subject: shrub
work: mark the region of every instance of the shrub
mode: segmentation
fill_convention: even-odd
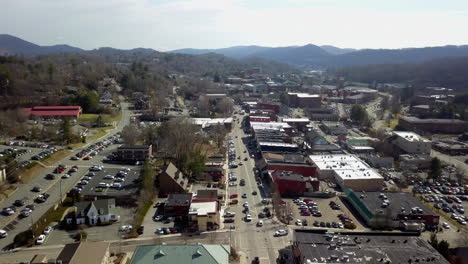
[[[34,243],[33,232],[29,229],[27,230],[22,232],[18,234],[14,237],[14,247],[27,246],[31,245]]]
[[[344,225],[345,228],[348,229],[352,229],[352,230],[356,229],[356,225],[354,223],[350,222],[346,222]]]

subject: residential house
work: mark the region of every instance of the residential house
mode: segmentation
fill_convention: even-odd
[[[147,263],[156,264],[179,263],[204,264],[229,264],[230,246],[228,245],[215,245],[195,244],[169,245],[164,243],[160,245],[149,245],[137,246],[132,256],[130,264],[149,264]]]
[[[161,194],[165,194],[166,195],[174,193],[184,193],[187,191],[188,179],[177,167],[170,162],[163,171],[157,178],[159,189]]]
[[[81,242],[66,244],[62,250],[54,263],[71,264],[108,264],[112,263],[110,260],[110,255],[109,251],[110,243],[102,241],[98,242],[92,242],[84,241],[86,242]]]
[[[102,223],[106,223],[119,220],[120,216],[115,213],[115,199],[101,199],[103,200],[85,201],[76,203],[75,206],[76,210],[67,215],[65,219],[67,224],[74,225],[72,224],[80,225],[78,224],[96,225]]]

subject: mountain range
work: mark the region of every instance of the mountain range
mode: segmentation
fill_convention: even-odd
[[[213,53],[220,54],[230,58],[238,59],[255,58],[262,58],[301,67],[310,68],[323,68],[332,67],[355,66],[377,64],[395,64],[418,63],[440,58],[453,57],[463,57],[468,56],[468,45],[460,46],[450,46],[396,49],[364,49],[360,50],[350,49],[343,49],[328,45],[320,46],[309,44],[302,46],[272,47],[256,46],[236,46],[227,48],[215,49],[180,49],[167,52],[166,54],[175,53],[198,55]],[[89,51],[67,45],[41,46],[7,34],[0,34],[0,55],[13,55],[32,56],[57,53],[84,53],[105,54],[109,52],[127,52],[125,53],[137,52],[146,54],[159,53],[152,49],[139,48],[128,50],[122,50],[111,48],[101,48]]]

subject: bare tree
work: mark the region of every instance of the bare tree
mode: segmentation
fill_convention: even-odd
[[[234,109],[234,101],[230,98],[224,98],[220,100],[217,103],[216,107],[219,113],[220,113],[224,116],[231,116]]]
[[[133,125],[128,125],[124,127],[122,131],[122,138],[125,144],[128,145],[134,145],[138,142],[140,134],[140,131]]]
[[[198,106],[197,104],[199,114],[203,116],[210,116],[211,106],[211,105],[208,98],[205,96],[201,96],[199,97]]]

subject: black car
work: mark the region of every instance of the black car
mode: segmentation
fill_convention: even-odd
[[[326,226],[325,222],[320,222],[320,227],[326,227]]]
[[[48,180],[54,180],[56,178],[55,175],[51,174],[47,174],[45,178]]]
[[[14,203],[15,206],[20,207],[25,205],[25,202],[22,200],[16,200]]]
[[[40,187],[36,186],[32,188],[31,191],[36,192],[41,192],[42,190]]]
[[[326,227],[330,228],[331,227],[331,223],[330,222],[326,222]]]
[[[313,226],[318,227],[320,226],[320,223],[318,221],[314,221]]]
[[[265,216],[266,215],[262,212],[261,211],[258,215],[259,218],[264,218]]]
[[[232,218],[226,218],[225,220],[224,218],[224,223],[234,223],[234,219]]]
[[[302,222],[303,227],[304,226],[308,226],[308,223],[306,219],[303,219]]]
[[[253,191],[252,194],[253,195],[257,195],[257,191]]]
[[[34,210],[35,209],[35,205],[33,204],[29,204],[31,205],[28,205],[25,207],[31,210]]]
[[[142,234],[144,233],[144,226],[141,226],[137,229],[137,233],[141,235]]]

